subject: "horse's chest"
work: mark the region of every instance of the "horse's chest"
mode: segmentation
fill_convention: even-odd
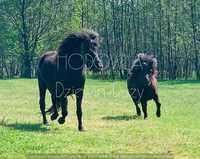
[[[143,93],[141,100],[144,100],[145,101],[153,99],[154,95],[154,90],[150,87],[146,87],[148,88],[144,88]]]
[[[57,76],[57,81],[61,82],[65,87],[82,87],[80,86],[84,85],[85,79],[85,75],[83,73],[79,72],[72,72],[64,70],[59,70]]]
[[[57,80],[56,83],[57,88],[55,89],[62,89],[72,91],[76,89],[83,88],[84,88],[84,80]]]
[[[57,97],[61,97],[70,95],[80,93],[78,92],[83,91],[84,87],[84,83],[80,84],[82,85],[77,85],[76,83],[70,82],[67,83],[63,82],[64,83],[60,82],[57,82],[56,85],[56,89],[55,89]]]

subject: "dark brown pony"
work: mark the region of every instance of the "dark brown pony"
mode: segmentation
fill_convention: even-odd
[[[51,108],[49,109],[51,112],[51,120],[57,119],[58,115],[57,107],[61,107],[62,112],[62,116],[58,120],[59,124],[63,124],[68,113],[67,108],[67,102],[68,104],[67,96],[75,93],[76,99],[76,104],[77,108],[76,112],[78,120],[78,128],[80,131],[83,130],[82,119],[82,110],[81,106],[85,81],[85,65],[91,70],[96,72],[101,70],[103,66],[98,56],[97,50],[99,43],[99,34],[91,31],[84,31],[82,32],[78,32],[72,33],[66,36],[60,45],[57,51],[51,51],[44,54],[41,58],[39,62],[38,71],[38,79],[40,98],[39,102],[40,104],[40,108],[43,118],[43,123],[47,124],[46,114],[45,109],[45,96],[47,88],[51,94],[52,104]]]
[[[140,116],[141,114],[140,107],[139,109],[139,105],[141,102],[143,112],[144,114],[144,119],[148,118],[147,117],[147,101],[153,99],[155,102],[157,107],[157,111],[156,113],[157,117],[161,116],[160,108],[161,106],[158,95],[157,86],[157,60],[151,55],[141,53],[139,54],[138,54],[137,58],[134,62],[132,67],[129,73],[127,82],[128,88],[129,93],[136,107],[137,115]]]

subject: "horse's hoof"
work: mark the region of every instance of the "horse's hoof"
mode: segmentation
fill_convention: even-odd
[[[49,126],[49,123],[46,121],[45,121],[42,123],[46,126]]]
[[[60,124],[64,124],[65,122],[65,118],[61,117],[58,119],[58,123]]]
[[[43,124],[46,126],[49,126],[49,123],[47,122]]]
[[[51,118],[52,121],[57,119],[58,115],[59,114],[53,114],[52,113]]]
[[[80,127],[77,129],[81,132],[84,132],[86,130],[82,127]]]
[[[158,118],[161,117],[161,113],[159,112],[157,112],[156,115]]]
[[[146,117],[148,116],[144,117],[144,121],[145,120],[149,119]]]
[[[137,112],[137,116],[141,116],[141,112]]]

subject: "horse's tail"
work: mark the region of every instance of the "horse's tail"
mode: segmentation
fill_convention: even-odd
[[[52,114],[54,112],[53,105],[46,111],[45,112],[45,113]],[[56,109],[59,110],[60,110],[61,106],[59,105],[57,105]]]
[[[45,113],[49,113],[49,114],[53,113],[53,106],[52,106],[46,111],[45,112]]]

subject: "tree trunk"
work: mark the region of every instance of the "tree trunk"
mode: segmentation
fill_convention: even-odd
[[[105,0],[103,0],[103,9],[104,15],[105,29],[105,34],[107,49],[107,53],[109,60],[110,67],[111,75],[112,80],[116,79],[115,78],[113,67],[113,63],[110,51],[110,45],[109,40],[108,29],[107,18],[106,7]]]
[[[21,36],[23,44],[24,52],[22,59],[23,70],[22,71],[22,77],[27,78],[31,78],[31,60],[29,47],[28,36],[28,32],[26,22],[26,1],[24,0],[22,0],[21,5],[21,10],[22,26],[22,31]]]
[[[198,55],[197,40],[197,36],[196,38],[197,34],[197,29],[196,20],[197,22],[196,16],[197,12],[196,14],[196,0],[192,0],[191,3],[191,17],[192,23],[193,39],[194,52],[195,56],[195,69],[197,77],[197,80],[200,80],[200,76],[199,63]]]
[[[2,56],[4,55],[0,56],[0,77],[2,80],[4,75],[3,70],[3,61],[4,63],[3,59],[4,61],[4,56]]]
[[[162,36],[162,17],[163,19],[162,14],[162,5],[161,0],[159,0],[159,52],[160,52],[159,54],[160,68],[161,79],[163,79],[164,75],[164,62],[163,51]]]
[[[136,17],[135,10],[136,10],[134,6],[135,6],[134,0],[130,1],[132,2],[132,15],[133,13],[132,17],[133,25],[134,29],[133,27],[134,31],[134,43],[135,47],[134,45],[135,50],[135,54],[138,53],[138,39],[137,34],[138,36],[138,29],[137,29],[135,17]]]

